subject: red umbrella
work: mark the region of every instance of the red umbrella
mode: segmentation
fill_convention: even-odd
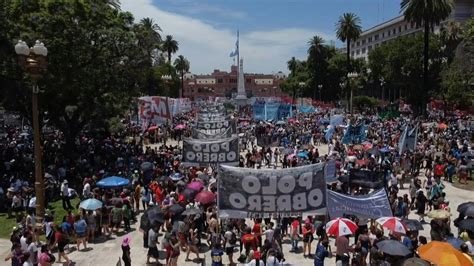
[[[403,224],[400,218],[396,217],[381,217],[376,220],[377,223],[390,230],[393,232],[401,233],[402,234],[406,234],[406,228],[405,224]]]
[[[338,218],[328,222],[326,225],[326,231],[328,235],[332,235],[338,237],[344,235],[350,235],[354,234],[358,227],[354,222],[348,219],[344,218]]]
[[[209,204],[215,201],[215,194],[209,191],[202,191],[195,196],[195,201],[205,205]]]

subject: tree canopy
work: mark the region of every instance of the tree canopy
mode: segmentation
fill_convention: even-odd
[[[158,51],[161,46],[160,27],[151,19],[144,19],[136,24],[131,13],[120,11],[117,1],[97,0],[65,1],[61,0],[39,1],[30,1],[13,0],[0,2],[0,81],[2,105],[7,109],[21,112],[25,117],[30,117],[31,84],[16,62],[16,56],[13,45],[20,39],[33,46],[35,40],[41,40],[48,48],[48,67],[39,83],[40,91],[40,114],[47,112],[50,123],[64,133],[68,142],[72,144],[76,135],[83,130],[109,130],[107,120],[117,117],[130,108],[131,98],[143,94],[154,94],[168,92],[170,96],[177,94],[179,83],[175,74],[171,85],[166,87],[161,80],[161,75],[165,74],[162,66],[156,64]]]

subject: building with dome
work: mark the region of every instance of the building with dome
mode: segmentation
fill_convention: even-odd
[[[191,100],[204,99],[211,97],[235,97],[237,93],[238,81],[238,66],[232,65],[230,72],[229,72],[216,69],[210,74],[199,75],[188,73],[184,75],[184,92],[183,97],[190,98]],[[280,84],[288,77],[281,71],[274,74],[266,74],[244,73],[245,87],[248,98],[255,97],[290,97],[287,93],[281,91]]]

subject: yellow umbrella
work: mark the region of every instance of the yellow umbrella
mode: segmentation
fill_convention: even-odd
[[[449,218],[452,214],[451,213],[447,211],[442,209],[437,209],[439,210],[434,210],[430,212],[429,212],[427,216],[433,219],[445,219]]]
[[[446,242],[432,241],[427,244],[422,246],[417,249],[418,253],[421,258],[439,266],[457,266],[472,265],[472,262],[459,251],[455,249],[452,245]]]

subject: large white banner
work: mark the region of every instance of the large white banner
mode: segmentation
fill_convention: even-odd
[[[174,117],[177,114],[183,113],[191,111],[192,106],[191,105],[191,101],[187,98],[168,98],[169,104],[171,108],[171,112]]]
[[[171,122],[172,118],[172,111],[170,107],[169,99],[168,97],[154,96],[145,96],[138,99],[140,119],[142,123],[147,125],[151,123],[156,124],[163,124],[167,122]]]
[[[382,217],[389,217],[393,216],[389,201],[385,189],[381,189],[370,194],[361,196],[352,196],[338,193],[334,191],[327,191],[327,205],[329,214],[332,219],[335,218],[342,217],[345,215],[355,215],[359,217],[374,219]]]

